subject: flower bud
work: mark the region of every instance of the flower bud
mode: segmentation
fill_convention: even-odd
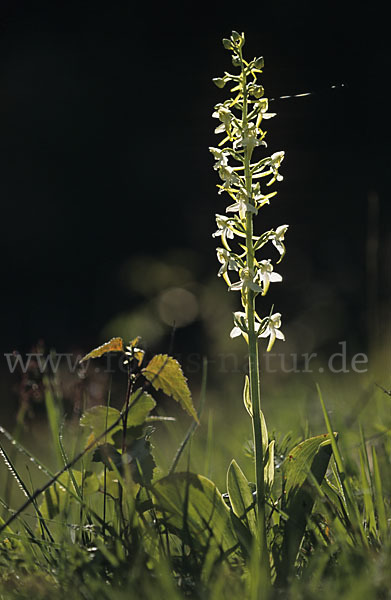
[[[230,50],[233,48],[232,41],[228,39],[224,38],[222,41],[223,45],[225,49]]]
[[[249,91],[251,95],[258,99],[262,97],[264,93],[264,89],[263,86],[254,84],[255,85],[252,85],[250,90]]]
[[[215,85],[219,88],[223,88],[225,86],[226,82],[224,78],[213,78],[213,81]]]
[[[262,69],[264,66],[264,58],[262,57],[258,57],[254,62],[254,68],[258,69]]]

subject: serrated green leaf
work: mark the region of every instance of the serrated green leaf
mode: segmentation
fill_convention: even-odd
[[[162,389],[165,394],[174,398],[181,405],[184,410],[198,422],[199,420],[191,398],[191,394],[187,384],[187,381],[177,360],[167,355],[155,355],[148,364],[142,371],[143,374],[156,390]]]
[[[153,472],[156,466],[156,464],[151,452],[151,444],[145,437],[134,441],[126,451],[126,456],[130,462],[131,472],[134,482],[145,486],[151,483],[153,476]]]
[[[121,455],[115,447],[114,445],[107,443],[99,445],[93,452],[92,462],[102,462],[111,472],[113,469],[113,464],[117,469],[121,469],[122,461]]]
[[[129,468],[133,483],[146,485],[151,482],[156,464],[151,453],[151,444],[145,437],[138,439],[134,439],[127,445],[125,450],[122,454],[111,444],[107,444],[99,445],[95,450],[93,456],[93,462],[101,462],[111,471],[118,472],[122,477],[126,468]]]
[[[118,420],[118,425],[114,428],[104,437],[103,436],[99,443],[101,444],[112,441],[112,435],[117,431],[121,429],[121,422],[120,424],[121,414],[116,408],[99,405],[86,410],[80,419],[80,425],[83,427],[89,427],[91,430],[91,434],[87,441],[86,446],[92,443],[96,439],[100,437],[108,428],[114,425]]]
[[[244,474],[235,460],[232,460],[227,473],[227,489],[232,509],[234,513],[246,526],[252,535],[256,536],[256,520],[254,500],[248,481]]]
[[[137,427],[143,424],[146,420],[150,412],[156,407],[156,402],[148,392],[143,392],[140,396],[140,391],[136,391],[131,395],[130,402],[130,408],[128,412],[127,419],[127,427]]]
[[[119,423],[105,436],[99,441],[99,445],[108,442],[113,442],[113,436],[117,433],[122,430],[122,424],[121,413],[116,408],[99,405],[88,409],[82,416],[80,420],[80,425],[84,427],[89,427],[92,431],[87,441],[86,445],[90,444],[104,433],[108,428],[113,426],[117,422]],[[148,393],[144,392],[140,395],[140,391],[135,391],[130,398],[130,407],[127,417],[127,429],[138,427],[144,424],[149,414],[156,405],[155,401]]]
[[[111,340],[96,348],[92,351],[83,357],[79,362],[81,363],[92,358],[97,358],[109,352],[123,352],[124,350],[123,340],[119,337],[116,337],[111,339]]]

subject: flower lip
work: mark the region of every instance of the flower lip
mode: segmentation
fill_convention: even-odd
[[[268,318],[266,329],[258,336],[263,338],[270,337],[269,342],[267,349],[267,352],[270,352],[275,342],[276,338],[285,341],[285,335],[280,331],[281,323],[281,313],[276,313],[272,315]]]

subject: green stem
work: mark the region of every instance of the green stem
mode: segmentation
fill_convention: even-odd
[[[266,532],[265,505],[264,464],[262,432],[260,410],[260,388],[258,346],[258,338],[255,328],[255,292],[247,288],[246,297],[246,315],[248,326],[249,365],[250,392],[252,407],[253,433],[255,452],[256,489],[256,500],[260,549],[263,568],[267,578],[270,578],[269,558],[267,549]],[[247,265],[250,277],[254,272],[255,255],[253,241],[253,213],[246,210],[246,231]],[[250,169],[252,150],[246,145],[244,155],[244,163],[245,185],[249,204],[253,204],[252,195],[252,177]],[[240,55],[243,81],[243,100],[242,121],[243,133],[245,133],[248,123],[248,99],[245,69],[240,50]]]

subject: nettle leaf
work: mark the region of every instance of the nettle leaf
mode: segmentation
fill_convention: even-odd
[[[230,510],[224,501],[221,494],[213,482],[203,476],[187,472],[172,474],[160,480],[153,485],[152,490],[155,506],[162,514],[167,526],[191,547],[202,549],[206,553],[203,576],[207,577],[209,569],[222,553],[229,555],[235,552],[238,547],[238,541],[233,527]]]
[[[123,352],[124,350],[123,340],[119,337],[116,337],[111,339],[111,340],[96,348],[92,351],[83,357],[79,362],[81,363],[92,358],[98,358],[109,352]]]
[[[129,468],[132,479],[136,484],[145,485],[151,483],[153,476],[153,472],[156,466],[154,459],[151,452],[151,443],[144,437],[142,438],[133,440],[126,448],[125,452],[122,454],[111,444],[107,444],[100,445],[94,452],[92,462],[101,462],[111,471],[117,470],[122,476],[126,468]]]
[[[80,425],[84,427],[90,427],[92,431],[87,441],[86,445],[90,445],[96,439],[103,435],[106,430],[111,427],[118,421],[117,425],[111,429],[107,435],[102,437],[98,443],[103,444],[107,442],[113,442],[113,436],[123,429],[121,414],[116,408],[99,405],[88,409],[82,416],[80,420]],[[156,404],[155,400],[148,393],[144,392],[140,395],[140,391],[136,391],[131,395],[130,402],[130,407],[127,417],[127,429],[140,427],[144,424],[151,411],[155,408]]]
[[[155,408],[156,402],[151,395],[146,392],[140,392],[140,390],[136,390],[131,396],[130,401],[130,408],[128,412],[127,419],[127,427],[137,427],[145,423],[148,417],[150,412]]]
[[[122,460],[121,455],[112,444],[106,443],[100,445],[94,450],[92,460],[94,462],[102,462],[111,472],[113,469],[113,464],[120,471]]]
[[[232,460],[227,473],[227,489],[232,509],[234,513],[245,525],[252,535],[256,536],[256,520],[254,500],[248,481],[244,474],[235,460]]]
[[[83,427],[89,427],[92,431],[87,441],[86,446],[91,444],[96,439],[100,437],[108,428],[112,426],[118,421],[118,425],[111,430],[106,436],[101,439],[99,443],[103,444],[112,440],[112,435],[122,427],[121,422],[121,416],[120,411],[112,407],[108,407],[103,405],[98,405],[86,410],[80,419],[80,425]]]
[[[144,486],[150,484],[153,478],[153,472],[156,466],[155,461],[151,452],[152,447],[150,442],[144,437],[136,440],[127,448],[125,453],[123,456],[123,460],[130,466],[132,478],[134,482]]]
[[[187,380],[184,375],[180,365],[177,360],[167,355],[155,355],[148,364],[142,371],[143,374],[156,390],[162,389],[165,394],[174,398],[188,414],[194,418],[198,424],[199,420],[191,398],[191,394],[187,384]]]
[[[285,581],[294,565],[298,553],[308,520],[316,498],[316,491],[312,482],[314,477],[320,486],[326,473],[332,452],[331,441],[328,433],[307,439],[294,448],[284,462],[285,500],[283,510],[289,517],[284,526],[284,533],[280,556],[276,559],[277,565],[278,579]]]

